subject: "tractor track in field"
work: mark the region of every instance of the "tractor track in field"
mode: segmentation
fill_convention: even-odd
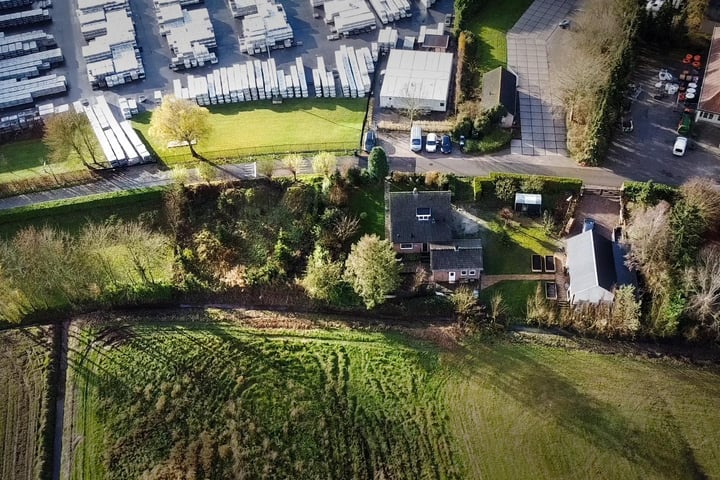
[[[62,460],[64,417],[68,347],[68,337],[70,325],[72,320],[66,320],[61,325],[60,338],[60,342],[57,347],[58,359],[58,368],[56,381],[55,402],[55,418],[52,461],[53,461],[52,476],[52,480],[59,480]]]

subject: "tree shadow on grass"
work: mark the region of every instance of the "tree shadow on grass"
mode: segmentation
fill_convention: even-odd
[[[490,384],[541,417],[549,417],[571,435],[588,441],[599,451],[608,451],[639,467],[650,478],[686,478],[701,479],[707,477],[696,460],[685,438],[671,433],[654,425],[644,425],[626,415],[613,405],[588,395],[554,370],[539,362],[520,347],[500,346],[479,346],[471,360],[466,362],[458,374],[468,376],[472,382],[473,377],[488,378]],[[657,421],[669,430],[675,431],[672,421],[659,417]]]

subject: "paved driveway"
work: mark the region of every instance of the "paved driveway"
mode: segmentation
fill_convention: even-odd
[[[535,0],[513,27],[507,34],[508,54],[508,67],[518,75],[519,112],[522,136],[521,140],[513,140],[511,144],[511,153],[535,156],[556,155],[567,155],[564,115],[558,99],[553,95],[548,64],[547,42],[559,23],[574,8],[575,0]]]

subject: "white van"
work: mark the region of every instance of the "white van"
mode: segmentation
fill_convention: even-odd
[[[678,136],[675,141],[673,148],[673,155],[678,156],[683,156],[685,152],[687,145],[688,139],[682,136]]]
[[[420,126],[411,126],[410,143],[410,147],[412,151],[417,152],[422,151],[422,130]]]

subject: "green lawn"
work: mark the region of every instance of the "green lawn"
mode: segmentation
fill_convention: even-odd
[[[496,211],[480,211],[478,215],[487,222],[488,229],[480,230],[483,238],[484,260],[484,273],[489,275],[506,274],[518,274],[531,273],[531,254],[549,255],[554,253],[559,245],[558,241],[545,233],[540,222],[531,218],[517,216],[509,222],[507,227],[504,226],[504,220],[499,217]]]
[[[385,214],[384,191],[383,184],[377,185],[368,185],[354,189],[349,199],[349,208],[352,213],[360,217],[361,234],[375,234],[382,238],[385,238]]]
[[[269,101],[209,106],[212,117],[212,132],[209,138],[198,144],[197,151],[206,158],[213,159],[247,157],[254,155],[291,152],[334,151],[354,150],[358,147],[361,135],[361,130],[367,99],[308,99],[286,100],[281,105],[274,105]],[[169,165],[190,160],[188,149],[184,147],[169,149],[147,136],[151,113],[147,112],[133,118],[133,126],[152,147],[162,161]]]
[[[578,478],[639,479],[717,478],[720,474],[720,373],[717,368],[698,368],[678,363],[506,342],[478,340],[447,350],[394,333],[361,332],[338,327],[331,330],[314,329],[306,322],[302,330],[260,330],[227,323],[189,322],[169,317],[137,324],[138,318],[98,323],[82,332],[70,349],[68,399],[65,426],[65,444],[75,446],[63,459],[72,479],[158,478],[213,478],[574,479]],[[253,325],[297,325],[307,320],[297,316],[292,319],[269,317],[252,319]]]
[[[480,291],[479,301],[482,303],[488,304],[492,297],[498,292],[501,294],[507,309],[507,314],[510,319],[520,319],[522,324],[526,324],[526,306],[527,298],[535,293],[538,281],[502,281],[487,288]]]
[[[507,50],[506,33],[517,21],[531,4],[533,0],[505,0],[485,2],[479,13],[472,18],[468,18],[468,24],[467,28],[478,36],[480,41],[478,47],[477,66],[482,73],[500,66],[507,66]]]
[[[26,140],[0,145],[0,183],[24,179],[37,176],[63,173],[83,169],[82,162],[73,155],[66,161],[44,166],[43,163],[47,157],[48,153],[47,147],[38,139]]]

